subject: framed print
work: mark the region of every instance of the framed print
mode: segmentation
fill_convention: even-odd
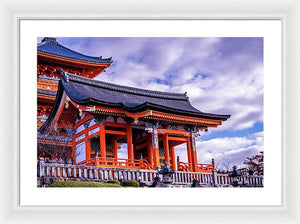
[[[139,17],[136,10],[144,11],[147,3],[142,6],[137,3],[128,16],[124,17],[121,9],[114,12],[112,5],[97,5],[94,9],[71,5],[72,17],[59,17],[60,10],[54,16],[50,2],[47,12],[51,17],[38,17],[33,13],[31,18],[20,13],[19,9],[9,3],[3,3],[3,26],[14,38],[9,38],[4,34],[3,52],[6,52],[3,69],[14,74],[3,78],[11,84],[3,87],[4,110],[4,147],[13,149],[11,154],[5,149],[3,164],[11,169],[5,174],[13,176],[5,185],[11,187],[7,194],[2,196],[4,202],[10,205],[3,209],[1,216],[5,222],[11,222],[21,215],[27,222],[34,222],[41,218],[54,217],[52,221],[69,222],[92,221],[100,214],[103,221],[127,222],[139,215],[146,223],[153,216],[164,221],[185,220],[189,217],[192,222],[207,219],[217,223],[221,217],[214,217],[217,212],[227,223],[233,215],[239,223],[251,214],[250,221],[261,222],[268,220],[298,222],[296,198],[300,195],[295,190],[297,185],[295,169],[297,139],[296,134],[298,103],[290,100],[297,98],[297,53],[293,44],[299,35],[296,28],[298,4],[293,1],[293,6],[283,3],[274,6],[274,12],[266,11],[268,17],[257,17],[260,9],[254,8],[255,15],[244,18],[231,16],[237,8],[232,2],[233,11],[217,6],[217,10],[228,15],[224,17],[200,17],[193,7],[199,7],[202,3],[193,3],[183,8],[184,16],[174,16],[162,5],[162,11],[166,10],[166,15],[146,14],[146,18]],[[100,8],[113,10],[107,17],[93,10]],[[91,17],[78,17],[80,10],[90,13]],[[12,24],[16,25],[14,33],[8,26]],[[112,218],[117,211],[118,217]]]
[[[144,206],[217,205],[281,205],[281,140],[280,123],[272,122],[281,117],[280,109],[281,39],[281,21],[276,20],[262,21],[146,21],[119,20],[63,21],[20,21],[20,75],[28,73],[37,66],[37,84],[28,77],[21,79],[21,146],[20,205],[140,205]],[[37,149],[30,146],[36,153],[27,153],[23,159],[22,145],[37,144]],[[92,57],[79,52],[87,50],[95,51],[109,52],[99,57]],[[75,27],[82,29],[87,37],[76,37]],[[38,46],[30,45],[34,32],[41,32],[34,42]],[[264,173],[269,174],[271,169],[279,178],[265,178]],[[76,51],[62,44],[73,43],[80,50]],[[107,194],[124,198],[119,201],[103,196]],[[35,133],[30,122],[37,119],[37,131]],[[166,200],[156,201],[152,194],[160,195]],[[105,31],[95,32],[91,27],[103,27]],[[37,114],[33,117],[32,107],[37,107]],[[64,37],[54,38],[55,31]],[[235,194],[244,195],[241,202]],[[37,93],[29,93],[36,85]],[[61,196],[53,202],[53,194]],[[37,55],[30,61],[29,53]],[[37,135],[35,142],[29,134]],[[32,181],[37,179],[37,186],[33,186]],[[78,197],[71,202],[74,192]],[[204,102],[217,101],[206,106]],[[260,195],[255,202],[253,194]],[[136,190],[127,186],[140,186]],[[195,31],[191,27],[202,27]],[[275,95],[278,101],[271,101]],[[80,188],[89,185],[93,188]],[[78,186],[70,191],[69,187]],[[267,157],[272,153],[272,160]],[[175,191],[177,198],[172,197]],[[220,195],[214,199],[212,195]],[[215,63],[211,62],[213,56]],[[32,130],[27,132],[29,126]]]

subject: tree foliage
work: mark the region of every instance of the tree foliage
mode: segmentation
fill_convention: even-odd
[[[247,157],[247,158],[244,162],[245,166],[246,164],[248,169],[253,171],[255,175],[263,175],[264,173],[264,154],[262,150],[260,153],[260,154],[252,156],[253,157]]]
[[[71,145],[70,147],[70,143],[72,143],[72,132],[62,131],[62,129],[53,129],[45,139],[50,141],[50,143],[38,142],[37,150],[38,152],[38,156],[44,157],[53,160],[57,160],[61,162],[66,164],[74,161],[76,155],[73,151]]]

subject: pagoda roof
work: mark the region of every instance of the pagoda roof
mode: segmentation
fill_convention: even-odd
[[[80,105],[96,105],[120,108],[122,108],[130,112],[136,112],[143,111],[147,109],[155,109],[166,112],[171,112],[179,114],[204,118],[210,118],[220,120],[227,120],[231,115],[224,115],[205,113],[192,106],[186,93],[176,93],[157,91],[118,85],[100,81],[79,76],[68,73],[62,72],[60,84],[63,88],[71,100]]]
[[[41,128],[40,131],[43,133],[51,123],[56,114],[63,99],[63,93],[65,92],[69,99],[79,106],[99,106],[105,108],[111,108],[122,109],[131,113],[140,112],[151,110],[171,114],[189,116],[187,117],[201,118],[220,121],[226,121],[231,115],[225,115],[205,113],[192,106],[186,93],[175,93],[156,91],[125,86],[117,85],[83,77],[68,73],[62,71],[55,102],[52,110],[47,120]]]
[[[46,37],[42,39],[42,42],[37,45],[37,51],[40,52],[48,54],[55,55],[60,57],[64,57],[82,61],[85,61],[95,63],[108,64],[112,63],[112,58],[102,58],[102,56],[98,57],[94,57],[85,55],[72,50],[59,44],[55,38],[50,37]]]

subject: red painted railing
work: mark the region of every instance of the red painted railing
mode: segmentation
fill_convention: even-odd
[[[212,173],[212,172],[214,169],[214,164],[197,164],[197,168],[196,172]],[[177,164],[177,170],[180,171],[192,172],[194,171],[193,168],[192,163],[187,163],[178,161]]]
[[[115,158],[96,157],[88,160],[87,160],[77,163],[77,165],[97,166],[98,167],[107,167],[122,168],[143,169],[152,170],[153,168],[149,162],[147,160],[143,159],[138,159],[134,160]]]
[[[186,163],[178,161],[177,164],[177,170],[180,171],[192,172],[193,170],[192,163]]]
[[[197,164],[198,171],[196,172],[203,172],[212,173],[212,172],[215,168],[214,169],[214,164]]]

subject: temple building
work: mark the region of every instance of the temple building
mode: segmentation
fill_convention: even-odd
[[[37,128],[40,128],[47,119],[53,107],[60,77],[61,69],[67,72],[70,72],[77,75],[89,78],[94,78],[100,74],[111,65],[112,61],[111,58],[93,57],[76,52],[59,44],[55,38],[45,37],[37,46]],[[52,155],[48,153],[50,146],[57,147],[72,147],[72,141],[67,138],[61,138],[41,135],[39,132],[38,137],[38,157],[53,157],[53,152]]]
[[[77,75],[90,78],[94,78],[104,71],[104,69],[108,68],[112,62],[111,58],[104,59],[100,56],[101,57],[93,57],[84,55],[67,48],[61,45],[57,42],[56,38],[45,37],[37,46],[37,103],[38,101],[37,110],[37,118],[38,128],[42,125],[47,118],[52,108],[55,98],[59,80],[60,76],[60,70],[62,69],[67,72],[70,72]]]
[[[202,131],[206,131],[210,128],[216,128],[228,119],[230,115],[211,114],[202,112],[192,106],[186,94],[155,91],[112,84],[92,79],[97,74],[101,72],[110,65],[111,59],[104,59],[91,63],[91,58],[73,59],[80,56],[76,53],[64,55],[60,54],[55,56],[51,50],[47,53],[42,52],[46,49],[52,49],[53,45],[64,52],[69,52],[55,42],[45,40],[42,44],[46,45],[38,50],[41,65],[47,63],[55,64],[49,75],[51,81],[55,78],[59,78],[58,87],[53,88],[52,103],[56,91],[56,97],[50,114],[46,114],[47,120],[39,129],[39,134],[51,139],[53,130],[59,131],[61,136],[67,136],[71,138],[72,153],[74,157],[74,164],[91,166],[138,169],[156,169],[167,161],[174,170],[200,172],[211,172],[214,168],[214,164],[198,164],[195,139]],[[174,147],[185,143],[188,162],[183,162],[177,159]],[[119,145],[127,143],[127,159],[118,157]],[[58,66],[61,70],[59,74]]]

